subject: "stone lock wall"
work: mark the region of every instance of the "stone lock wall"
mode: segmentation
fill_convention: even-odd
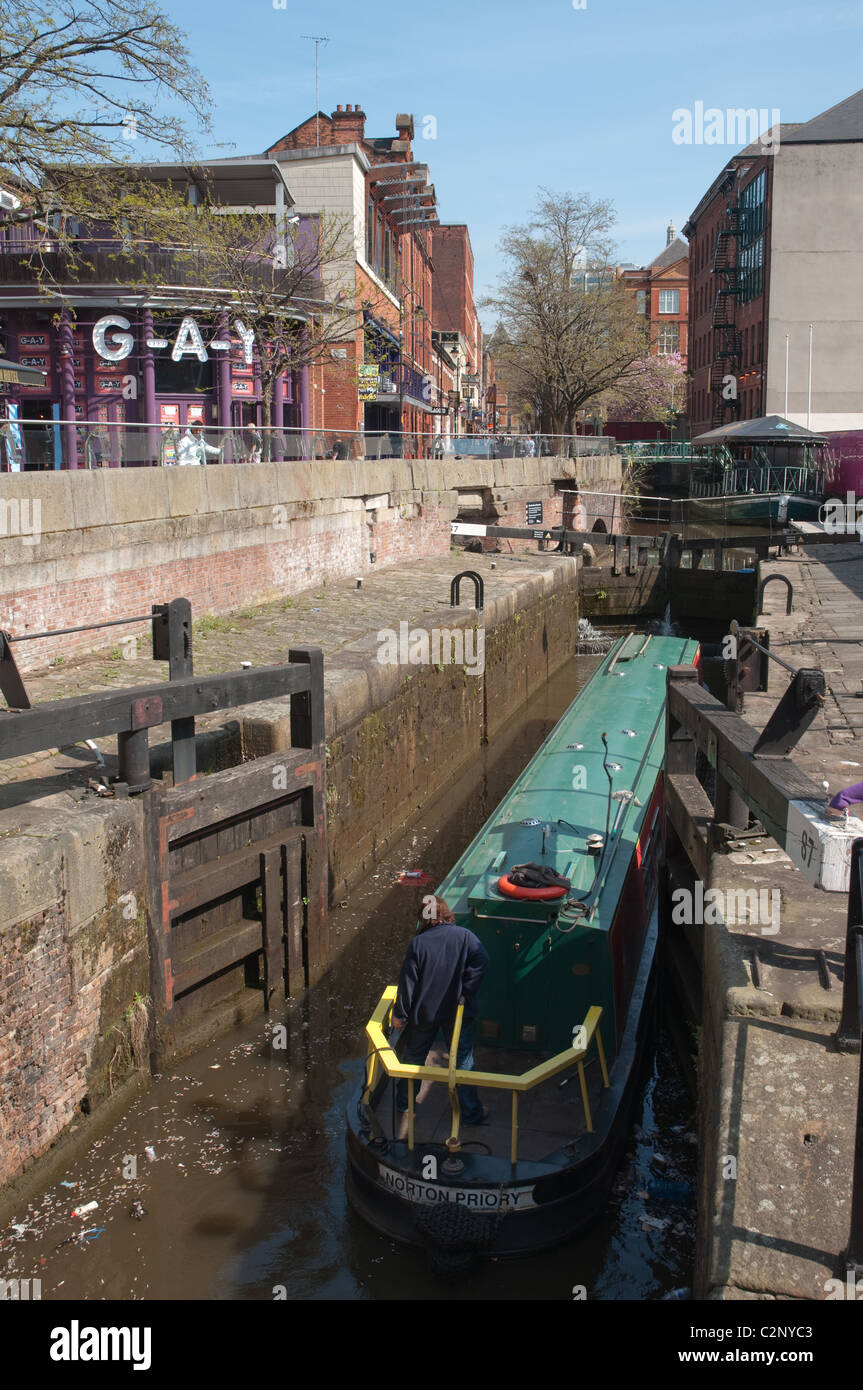
[[[21,833],[0,839],[0,1186],[41,1156],[63,1131],[97,1106],[148,1059],[132,1056],[130,1028],[135,1001],[149,997],[149,970],[142,882],[141,806],[133,801],[76,808],[71,816],[46,803],[35,803],[23,810]]]
[[[471,498],[487,499],[502,523],[525,525],[525,501],[543,499],[549,521],[560,521],[560,499],[554,485],[578,477],[582,485],[620,475],[619,458],[598,459],[499,459],[291,461],[241,465],[0,475],[0,629],[16,635],[149,613],[151,605],[182,596],[191,599],[193,617],[229,612],[324,583],[328,578],[360,576],[386,564],[450,552],[450,524]],[[51,659],[94,651],[146,630],[139,625],[17,644],[14,654],[22,670],[39,670]],[[535,540],[514,543],[535,550]]]

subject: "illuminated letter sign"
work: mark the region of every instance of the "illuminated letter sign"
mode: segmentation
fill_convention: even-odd
[[[98,355],[106,361],[119,362],[129,356],[133,347],[133,339],[129,331],[130,321],[121,315],[105,315],[94,324],[92,338],[94,347]],[[111,329],[121,329],[126,331],[112,334],[113,345],[109,346],[105,335]]]
[[[103,361],[119,363],[129,356],[134,346],[129,320],[119,315],[105,315],[94,324],[92,334],[93,347]],[[208,361],[208,353],[199,326],[193,317],[185,316],[181,322],[171,350],[171,358],[177,363],[187,356],[196,356],[201,363]],[[242,321],[237,320],[234,325],[235,332],[241,340],[245,364],[252,364],[254,359],[255,332],[246,328]],[[145,340],[146,347],[158,350],[169,348],[169,338],[150,337]],[[231,346],[230,340],[215,338],[209,344],[211,351],[228,352]],[[110,332],[110,344],[107,336]]]
[[[198,326],[194,319],[188,316],[183,318],[171,354],[173,361],[180,361],[184,355],[196,355],[201,363],[208,361],[208,355]]]
[[[254,332],[246,328],[242,321],[236,319],[235,324],[235,329],[243,344],[244,361],[248,364],[253,363]]]

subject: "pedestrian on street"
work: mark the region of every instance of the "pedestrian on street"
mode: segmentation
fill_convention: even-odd
[[[457,924],[448,905],[442,898],[433,897],[428,904],[430,920],[426,921],[412,940],[400,972],[392,1025],[393,1033],[399,1035],[395,1050],[401,1061],[414,1065],[423,1065],[439,1031],[449,1046],[460,1000],[464,1000],[463,1019],[457,1054],[457,1068],[470,1071],[474,1068],[473,1047],[478,991],[489,965],[489,955],[475,934]],[[458,1086],[459,1105],[465,1125],[481,1125],[488,1117],[488,1111],[481,1105],[475,1086]],[[397,1085],[397,1108],[401,1113],[408,1109],[408,1082],[403,1079]],[[420,1083],[412,1082],[416,1096]]]
[[[207,462],[207,455],[220,456],[219,449],[207,444],[204,438],[202,427],[198,422],[188,427],[179,440],[177,448],[177,464],[181,466],[202,465]]]

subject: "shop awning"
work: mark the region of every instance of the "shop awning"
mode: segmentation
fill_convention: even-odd
[[[364,310],[364,326],[369,329],[375,331],[388,340],[397,347],[401,347],[399,340],[389,327],[385,323],[374,316],[369,310]]]
[[[30,386],[41,386],[45,384],[48,374],[38,369],[24,366],[6,359],[0,359],[0,383],[15,384]]]

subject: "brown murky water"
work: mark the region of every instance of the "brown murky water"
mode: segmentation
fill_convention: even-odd
[[[488,1262],[462,1280],[443,1281],[431,1272],[422,1253],[403,1249],[365,1226],[346,1205],[343,1115],[362,1082],[363,1026],[383,987],[394,980],[413,927],[421,891],[396,884],[400,870],[421,868],[441,877],[468,843],[595,667],[597,657],[577,657],[525,707],[520,718],[437,801],[331,920],[334,942],[345,950],[320,986],[284,1016],[261,1017],[230,1033],[159,1078],[115,1127],[0,1235],[0,1277],[40,1277],[43,1300],[334,1299],[571,1299],[577,1285],[592,1299],[652,1299],[690,1283],[694,1241],[693,1207],[663,1204],[647,1191],[655,1180],[695,1180],[694,1117],[677,1062],[662,1030],[645,1068],[628,1163],[619,1175],[612,1204],[586,1236],[538,1256],[515,1262]],[[74,1207],[99,1203],[82,1217],[71,1216]],[[136,1200],[146,1209],[140,1220],[129,1214]]]

